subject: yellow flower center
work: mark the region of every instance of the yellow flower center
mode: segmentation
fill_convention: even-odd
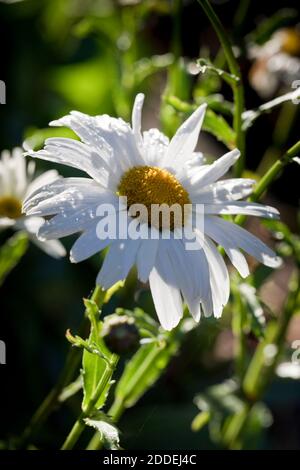
[[[0,217],[7,217],[12,219],[16,219],[22,216],[22,205],[21,201],[13,196],[4,196],[0,197]]]
[[[151,225],[151,223],[159,229],[167,228],[172,229],[183,226],[189,207],[187,205],[191,204],[188,193],[176,178],[166,170],[157,167],[147,166],[136,166],[127,171],[122,177],[118,189],[119,196],[127,196],[127,205],[130,214],[130,207],[136,204],[143,205],[147,210],[147,220],[141,220]],[[158,219],[154,217],[156,208],[163,204],[170,208],[167,226],[161,213],[158,214]]]
[[[299,56],[300,54],[300,33],[298,30],[291,28],[287,28],[282,31],[282,51],[293,56]]]

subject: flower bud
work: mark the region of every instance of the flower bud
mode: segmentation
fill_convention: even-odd
[[[119,355],[134,352],[138,347],[140,338],[138,329],[135,324],[134,319],[126,315],[121,316],[114,314],[110,316],[105,318],[102,333],[103,340],[110,351]]]

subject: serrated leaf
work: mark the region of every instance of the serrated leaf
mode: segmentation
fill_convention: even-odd
[[[203,130],[204,130],[214,135],[217,139],[225,144],[229,149],[233,149],[236,144],[236,139],[234,130],[230,127],[226,120],[220,115],[218,115],[213,111],[211,109],[207,109],[207,110],[203,124]]]
[[[111,421],[107,416],[102,413],[97,413],[89,418],[84,419],[86,425],[91,426],[99,432],[101,436],[101,440],[105,448],[111,450],[120,450],[119,439],[119,432],[117,428]]]
[[[27,250],[28,244],[28,238],[25,232],[18,232],[6,241],[4,245],[0,249],[0,285],[3,283],[5,278],[18,263]]]
[[[82,409],[84,410],[88,404],[96,389],[98,384],[106,370],[107,366],[106,362],[99,355],[91,353],[84,348],[82,363],[83,389],[83,396]],[[85,300],[85,305],[87,310],[87,314],[91,322],[91,331],[89,339],[90,344],[94,343],[103,353],[106,357],[110,358],[112,355],[106,347],[101,337],[101,332],[102,324],[97,317],[99,314],[98,308],[94,302],[90,300]],[[108,381],[106,386],[94,407],[99,410],[105,403],[109,389],[111,385],[110,381]]]

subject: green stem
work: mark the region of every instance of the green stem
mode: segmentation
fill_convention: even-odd
[[[78,440],[86,426],[84,420],[90,416],[94,410],[96,404],[107,385],[110,380],[115,368],[118,361],[118,356],[114,355],[109,365],[107,365],[106,369],[91,398],[85,409],[82,412],[72,428],[63,445],[61,450],[71,450],[74,446]]]
[[[234,99],[234,128],[236,135],[236,144],[241,153],[241,156],[236,165],[235,172],[236,177],[241,175],[245,165],[245,136],[242,124],[242,114],[244,111],[244,92],[240,70],[238,63],[234,55],[232,45],[220,20],[216,14],[208,0],[197,0],[203,9],[211,23],[218,37],[223,48],[226,60],[231,74],[237,76],[239,80],[234,84],[232,84]]]
[[[235,300],[233,304],[232,327],[235,339],[234,347],[235,349],[235,367],[236,373],[241,382],[244,376],[247,364],[247,348],[246,337],[244,333],[245,314],[244,307],[243,303],[236,286],[233,286],[232,289],[234,296]]]
[[[238,177],[242,175],[245,165],[245,135],[244,131],[242,127],[243,124],[242,115],[244,111],[244,91],[243,86],[241,80],[233,86],[234,102],[234,116],[233,127],[235,131],[236,135],[236,146],[241,151],[241,155],[237,162],[235,166],[235,176]]]
[[[254,202],[260,199],[263,194],[269,187],[274,180],[278,177],[281,172],[288,164],[292,162],[294,157],[298,155],[300,151],[300,140],[295,145],[290,148],[282,157],[281,159],[277,160],[260,180],[257,184],[252,194],[248,200]],[[246,215],[239,215],[235,217],[235,223],[242,225],[246,219]]]
[[[79,349],[72,347],[69,350],[64,367],[57,382],[50,392],[46,397],[34,414],[29,424],[25,430],[19,442],[19,447],[24,447],[37,432],[42,424],[43,424],[55,408],[59,406],[59,397],[64,388],[71,382],[80,363],[81,354]],[[104,291],[98,286],[96,286],[91,297],[91,299],[100,307],[104,300]],[[85,310],[84,319],[79,329],[80,333],[84,334],[88,323],[87,318],[87,310]]]

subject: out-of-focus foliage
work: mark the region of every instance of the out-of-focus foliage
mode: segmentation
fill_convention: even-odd
[[[243,280],[236,274],[231,275],[231,297],[221,320],[203,318],[198,326],[186,317],[176,332],[166,333],[159,328],[149,290],[131,273],[124,286],[98,306],[86,302],[86,324],[79,336],[68,335],[83,356],[81,368],[59,395],[58,404],[64,407],[49,417],[32,438],[40,448],[52,448],[60,445],[78,417],[79,409],[84,413],[92,401],[91,413],[81,423],[85,432],[96,430],[106,448],[198,448],[268,448],[299,447],[300,428],[298,424],[300,383],[276,372],[282,361],[292,364],[293,340],[299,338],[299,268],[300,258],[299,223],[297,219],[299,167],[293,162],[269,189],[267,202],[280,206],[283,222],[269,221],[263,224],[267,230],[250,225],[251,230],[261,233],[283,258],[284,266],[277,271],[250,262],[251,276]],[[185,117],[204,101],[208,105],[201,147],[208,156],[217,156],[236,146],[234,90],[238,78],[230,72],[215,34],[196,1],[130,0],[25,0],[0,3],[0,12],[7,52],[1,78],[7,83],[7,104],[1,107],[0,148],[10,148],[25,141],[26,148],[41,148],[46,138],[56,136],[78,138],[68,129],[49,128],[47,123],[75,109],[92,115],[106,113],[129,120],[134,96],[138,92],[146,92],[149,97],[143,124],[144,129],[161,125],[169,137]],[[13,345],[8,366],[1,370],[1,402],[10,404],[1,410],[0,447],[13,446],[29,417],[57,379],[66,355],[65,329],[78,332],[82,317],[81,299],[89,296],[102,258],[98,255],[79,265],[70,265],[68,260],[53,261],[31,246],[26,255],[27,239],[22,233],[12,236],[1,233],[0,266],[2,338]],[[292,1],[258,2],[230,1],[212,3],[233,43],[245,90],[246,107],[242,115],[242,127],[246,134],[246,167],[242,175],[259,180],[299,137],[298,107],[292,102],[300,97],[297,90],[279,81],[274,94],[265,101],[252,86],[249,73],[256,59],[251,57],[251,47],[262,47],[283,27],[297,28],[299,14]],[[118,356],[109,351],[101,335],[104,322],[112,315],[127,316],[133,320],[141,339],[136,352]],[[104,375],[101,397],[94,404],[92,398]],[[38,162],[39,170],[49,168],[49,164]],[[61,174],[79,174],[59,167]],[[22,383],[22,401],[18,400]]]

